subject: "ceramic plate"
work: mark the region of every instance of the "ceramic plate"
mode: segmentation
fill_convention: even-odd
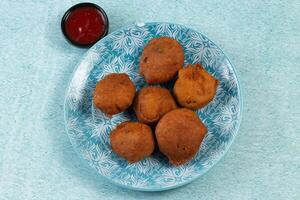
[[[229,148],[239,128],[241,107],[241,100],[240,91],[236,75],[232,65],[221,49],[204,35],[187,27],[175,24],[165,23],[140,23],[123,28],[110,34],[93,46],[85,55],[79,63],[74,72],[65,96],[65,120],[67,132],[74,147],[80,156],[103,177],[120,186],[127,188],[146,191],[157,191],[171,189],[186,184],[199,177],[216,164]],[[220,82],[216,95],[213,101],[204,108],[195,111],[207,127],[208,132],[197,155],[187,164],[177,167],[170,165],[165,157],[156,152],[153,156],[131,165],[111,151],[109,136],[110,131],[118,124],[124,121],[136,119],[132,112],[128,111],[115,115],[111,118],[106,117],[103,113],[93,107],[92,96],[96,83],[106,75],[113,72],[121,73],[127,73],[139,89],[147,84],[138,72],[140,56],[144,47],[153,37],[167,36],[178,40],[185,50],[185,64],[192,63],[201,63],[205,69],[217,78]],[[163,85],[170,88],[171,83]]]

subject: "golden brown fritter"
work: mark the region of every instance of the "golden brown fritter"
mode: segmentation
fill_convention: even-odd
[[[184,52],[182,46],[174,39],[167,37],[161,37],[159,38],[155,38],[150,41],[143,50],[142,55],[140,61],[140,72],[142,76],[146,79],[147,83],[151,84],[156,83],[161,83],[169,81],[177,75],[178,70],[182,68],[184,63]]]
[[[155,145],[153,136],[151,128],[145,124],[137,122],[123,122],[116,127],[116,129],[112,130],[110,136],[110,141],[112,148],[114,152],[128,161],[129,163],[133,163],[143,159],[146,157],[151,155],[154,149]]]
[[[95,89],[93,99],[95,106],[105,113],[109,115],[117,114],[125,110],[132,104],[135,94],[135,87],[127,74],[123,73],[111,73],[98,82]]]
[[[199,147],[207,131],[205,126],[194,112],[188,109],[184,108],[180,108],[171,111],[164,115],[158,123],[156,127],[155,133],[159,148],[162,153],[168,157],[170,163],[175,165],[179,165],[184,164],[193,158],[198,151]]]
[[[182,106],[187,108],[194,109],[198,109],[203,107],[211,101],[215,96],[219,81],[207,72],[204,69],[199,63],[194,65],[189,65],[185,68],[181,69],[179,72],[178,78],[175,83],[173,91],[178,103]]]
[[[172,96],[168,90],[164,88],[158,87],[149,86],[149,87],[142,88],[138,93],[134,101],[134,109],[137,116],[138,120],[144,123],[151,124],[152,124],[158,121],[163,115],[172,110],[178,107],[177,106],[175,102],[175,101]]]

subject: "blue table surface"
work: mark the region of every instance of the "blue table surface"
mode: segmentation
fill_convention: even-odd
[[[300,194],[300,20],[300,0],[282,1],[253,0],[249,1],[227,0],[222,1],[212,0],[199,1],[195,0],[149,0],[145,1],[133,0],[94,1],[106,10],[110,20],[110,32],[123,26],[136,22],[162,21],[183,24],[204,33],[224,50],[235,66],[241,83],[244,101],[243,118],[240,130],[232,147],[223,159],[212,169],[198,180],[186,186],[173,190],[155,193],[139,192],[122,189],[105,182],[80,161],[71,146],[64,128],[63,111],[64,92],[75,65],[86,51],[67,44],[60,31],[60,20],[65,10],[77,2],[73,0],[44,0],[20,1],[0,0],[0,162],[0,199],[18,200],[47,199],[147,199],[225,199],[235,200],[252,199],[285,199],[300,200]]]

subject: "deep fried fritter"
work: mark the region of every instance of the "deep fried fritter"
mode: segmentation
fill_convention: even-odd
[[[149,87],[142,88],[138,93],[134,101],[134,109],[137,116],[138,120],[144,123],[151,124],[152,124],[158,121],[163,115],[172,110],[176,108],[177,108],[177,106],[172,96],[168,90],[164,88],[158,87],[149,86]]]
[[[189,65],[185,68],[181,69],[179,72],[178,78],[175,83],[173,91],[178,103],[182,106],[187,108],[194,109],[198,109],[205,106],[207,104],[213,99],[216,93],[217,88],[219,81],[207,72],[204,69],[199,63],[194,65]]]
[[[101,80],[97,84],[94,93],[93,99],[95,106],[105,113],[111,115],[119,113],[123,111],[129,107],[132,103],[135,95],[135,87],[127,74],[123,73],[113,73],[106,76]]]
[[[150,84],[157,83],[161,83],[169,81],[177,75],[178,70],[182,68],[184,63],[184,52],[182,46],[174,39],[167,37],[162,37],[158,38],[155,38],[150,41],[143,50],[142,55],[140,61],[140,73],[146,80]]]
[[[179,165],[184,164],[193,158],[197,152],[204,137],[207,131],[205,126],[194,112],[188,109],[184,108],[180,108],[171,111],[164,115],[160,121],[159,121],[155,131],[156,137],[160,151],[168,157],[170,163],[175,165]]]
[[[116,129],[112,130],[110,136],[110,141],[113,151],[120,156],[126,159],[129,163],[133,163],[143,159],[146,157],[151,155],[154,149],[155,144],[151,128],[145,124],[137,122],[123,122],[116,127]]]

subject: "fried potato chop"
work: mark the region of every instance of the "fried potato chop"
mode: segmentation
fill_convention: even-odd
[[[116,127],[116,129],[112,130],[110,136],[110,140],[113,151],[117,154],[125,159],[130,163],[133,163],[143,159],[146,157],[151,155],[154,149],[155,145],[154,139],[151,128],[145,124],[137,122],[123,122]]]
[[[161,37],[159,38],[155,38],[150,41],[143,50],[142,55],[140,61],[140,73],[145,79],[149,84],[160,83],[166,82],[170,80],[176,76],[179,69],[183,68],[184,60],[184,52],[182,46],[174,39],[167,37]]]
[[[175,102],[175,101],[170,93],[167,89],[159,87],[149,86],[144,88],[140,90],[135,98],[133,106],[138,119],[140,121],[147,124],[152,124],[158,121],[163,115],[172,110],[178,107],[177,106]]]
[[[176,165],[180,165],[186,163],[194,157],[198,151],[201,143],[207,131],[205,126],[194,112],[188,109],[184,108],[180,108],[171,111],[162,117],[162,118],[158,123],[156,127],[155,133],[158,145],[161,152],[168,157],[170,163]]]
[[[94,105],[98,108],[103,112],[109,115],[113,115],[121,112],[125,110],[132,104],[135,94],[135,86],[132,82],[127,74],[123,73],[113,73],[106,76],[101,80],[97,84],[94,93],[93,99]]]
[[[203,107],[213,100],[214,96],[215,96],[219,81],[207,72],[204,69],[199,63],[194,65],[189,65],[179,71],[179,76],[175,83],[173,91],[177,101],[181,106],[191,109],[198,109]]]

